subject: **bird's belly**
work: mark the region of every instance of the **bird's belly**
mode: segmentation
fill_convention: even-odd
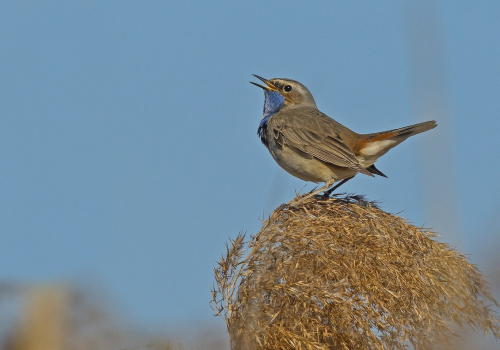
[[[325,182],[332,179],[339,180],[356,175],[356,171],[350,169],[329,164],[289,147],[285,145],[281,146],[273,142],[269,144],[269,151],[277,163],[285,170],[292,175],[306,181],[316,182]]]

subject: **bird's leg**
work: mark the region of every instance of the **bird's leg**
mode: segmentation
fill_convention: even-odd
[[[332,186],[335,181],[334,179],[329,179],[331,180],[326,181],[324,186],[318,189],[319,190],[312,191],[303,197],[299,199],[296,200],[289,205],[293,206],[296,206],[301,203],[302,203],[308,199],[321,192],[327,189],[331,186]]]
[[[330,190],[325,191],[323,196],[324,198],[328,198],[331,194],[332,192],[345,183],[354,177],[353,175],[352,177],[351,177],[344,179],[336,185],[329,189]]]

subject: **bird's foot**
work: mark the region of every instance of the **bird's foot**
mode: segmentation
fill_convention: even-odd
[[[331,198],[331,193],[328,193],[328,191],[326,191],[322,194],[318,194],[317,197],[318,199],[323,200],[327,200]]]

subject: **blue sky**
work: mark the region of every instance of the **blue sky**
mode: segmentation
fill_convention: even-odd
[[[419,78],[412,52],[413,16],[417,7],[401,1],[369,2],[208,2],[57,1],[51,2],[1,2],[0,9],[0,279],[30,283],[87,279],[100,281],[129,317],[144,326],[159,328],[193,320],[224,323],[213,318],[209,304],[213,265],[224,251],[224,241],[244,229],[253,234],[260,228],[260,219],[306,184],[279,168],[255,135],[263,105],[263,91],[248,83],[254,73],[267,78],[284,77],[295,79],[308,86],[321,110],[360,134],[405,126],[425,119],[416,107],[415,88]],[[500,77],[500,3],[495,1],[473,2],[446,1],[426,8],[435,16],[442,41],[442,79],[450,120],[434,130],[406,141],[376,163],[389,179],[358,176],[342,190],[366,194],[371,200],[380,200],[385,210],[402,215],[418,225],[439,226],[426,213],[430,195],[423,195],[428,178],[421,172],[422,167],[436,174],[451,174],[450,185],[457,199],[452,199],[461,216],[463,249],[476,261],[498,238],[499,183]],[[429,147],[418,150],[421,144],[442,145],[449,163],[426,162],[435,155]],[[441,196],[440,188],[433,187],[437,199]],[[439,228],[446,238],[446,227]]]

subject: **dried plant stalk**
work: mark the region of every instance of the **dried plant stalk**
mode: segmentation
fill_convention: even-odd
[[[500,337],[499,322],[491,308],[499,305],[490,294],[479,270],[457,251],[433,239],[434,232],[410,224],[402,218],[386,213],[360,197],[346,197],[324,200],[311,199],[296,209],[285,205],[275,210],[259,232],[246,243],[242,233],[227,246],[227,250],[215,269],[216,283],[212,291],[212,305],[217,314],[225,318],[233,349],[406,349],[410,344],[416,349],[433,349],[451,336],[453,327],[467,324],[486,333],[491,332],[496,338]]]

